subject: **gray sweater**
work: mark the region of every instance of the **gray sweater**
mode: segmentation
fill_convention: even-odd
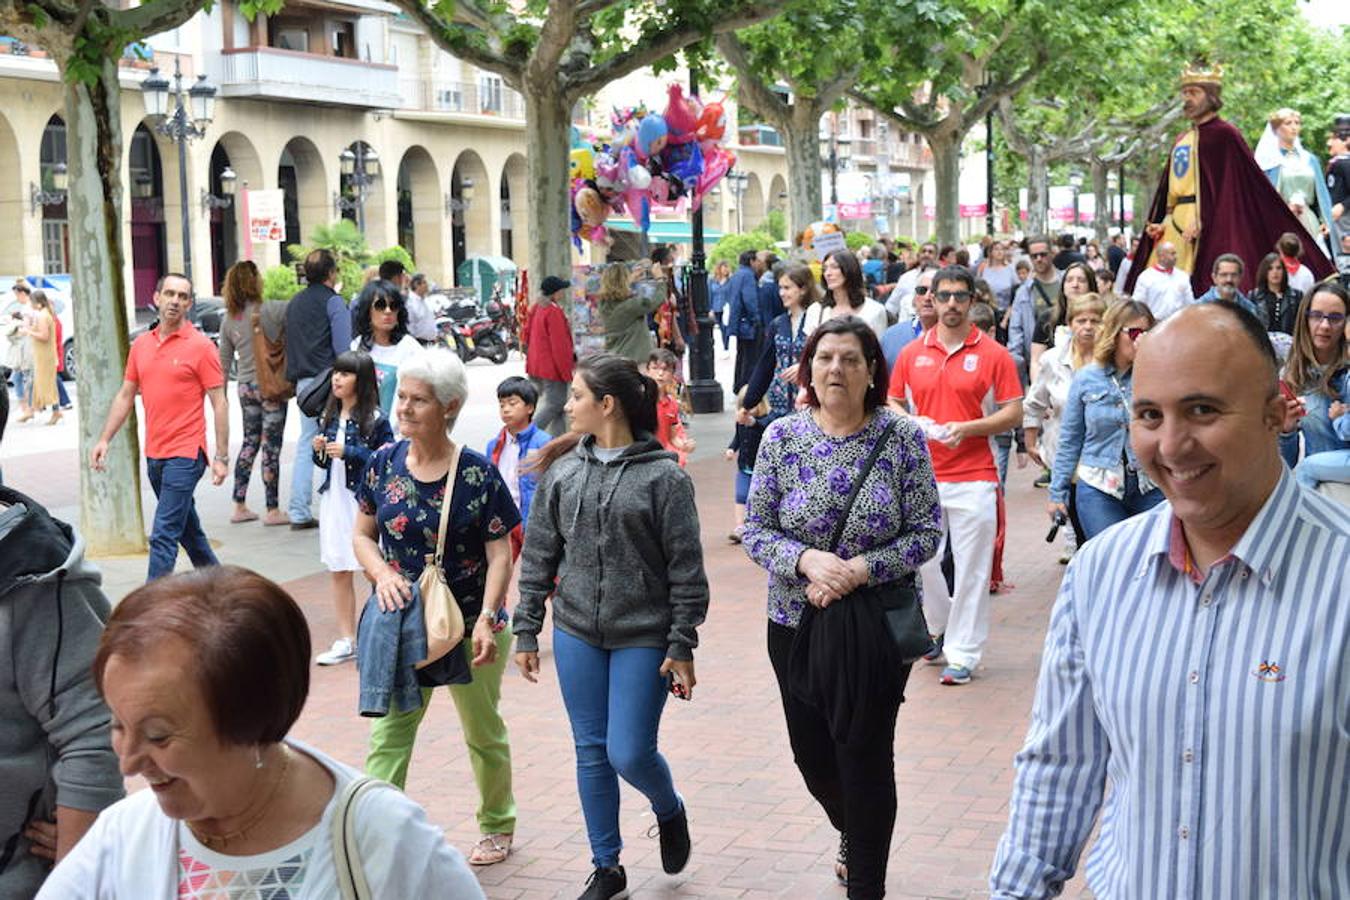
[[[223,315],[219,335],[219,351],[222,370],[229,378],[231,370],[231,362],[238,356],[233,379],[242,385],[256,382],[256,367],[253,346],[252,316],[255,311],[261,311],[260,319],[265,336],[272,341],[280,340],[285,334],[286,314],[289,301],[266,301],[259,304],[248,303],[239,318],[227,314]]]
[[[544,474],[533,497],[522,556],[519,583],[520,599],[513,618],[518,651],[536,651],[547,599],[551,593],[555,627],[604,650],[634,647],[664,648],[668,659],[692,660],[698,628],[706,616],[709,593],[702,557],[699,525],[691,479],[677,464],[675,454],[665,451],[650,434],[639,434],[634,444],[613,460],[604,463],[595,456],[592,436],[586,436],[573,452],[558,458]]]
[[[39,504],[11,490],[0,488],[0,655],[7,661],[0,672],[0,898],[31,897],[47,874],[48,864],[32,855],[21,831],[33,817],[52,819],[56,805],[87,811],[100,811],[123,797],[123,781],[109,738],[109,713],[95,688],[90,666],[111,607],[100,588],[101,575],[83,561],[83,544],[68,525],[50,517]]]

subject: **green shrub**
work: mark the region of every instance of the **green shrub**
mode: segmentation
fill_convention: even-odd
[[[771,234],[776,241],[782,241],[786,239],[787,227],[786,215],[784,211],[780,209],[772,209],[768,212],[763,228]]]
[[[748,250],[762,250],[774,248],[775,238],[767,231],[758,230],[747,233],[724,235],[711,250],[709,254],[709,262],[713,265],[724,260],[734,269],[737,265],[740,254]]]
[[[415,264],[412,255],[402,246],[395,245],[384,249],[374,254],[369,260],[369,264],[378,265],[388,260],[395,259],[402,263],[407,273],[411,276],[416,270]]]
[[[875,241],[874,237],[863,232],[857,231],[853,231],[845,233],[846,246],[852,251],[856,252],[863,247],[872,245]]]
[[[284,265],[277,265],[266,270],[263,277],[263,295],[265,300],[290,300],[300,289],[299,280],[295,270],[292,266]]]

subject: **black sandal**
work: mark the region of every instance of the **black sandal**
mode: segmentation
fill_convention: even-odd
[[[848,839],[846,834],[841,834],[840,841],[835,862],[834,871],[836,879],[841,886],[847,886],[848,882],[848,873],[847,869],[848,859]]]

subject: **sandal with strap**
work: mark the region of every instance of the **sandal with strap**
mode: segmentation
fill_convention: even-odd
[[[848,882],[848,840],[847,835],[841,834],[839,846],[834,866],[834,872],[836,879],[840,885],[847,886]]]
[[[467,860],[471,865],[480,866],[489,866],[505,861],[509,856],[512,848],[513,834],[498,833],[484,835],[473,848]]]

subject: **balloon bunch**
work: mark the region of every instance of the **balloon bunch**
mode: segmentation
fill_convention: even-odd
[[[605,245],[611,243],[605,224],[610,213],[627,213],[644,233],[650,226],[651,206],[689,203],[696,210],[704,197],[735,164],[735,156],[726,148],[726,116],[722,100],[703,105],[697,97],[686,97],[680,84],[670,85],[665,113],[654,113],[642,105],[612,111],[613,136],[586,138],[573,126],[569,161],[573,243],[580,249],[582,240]]]

